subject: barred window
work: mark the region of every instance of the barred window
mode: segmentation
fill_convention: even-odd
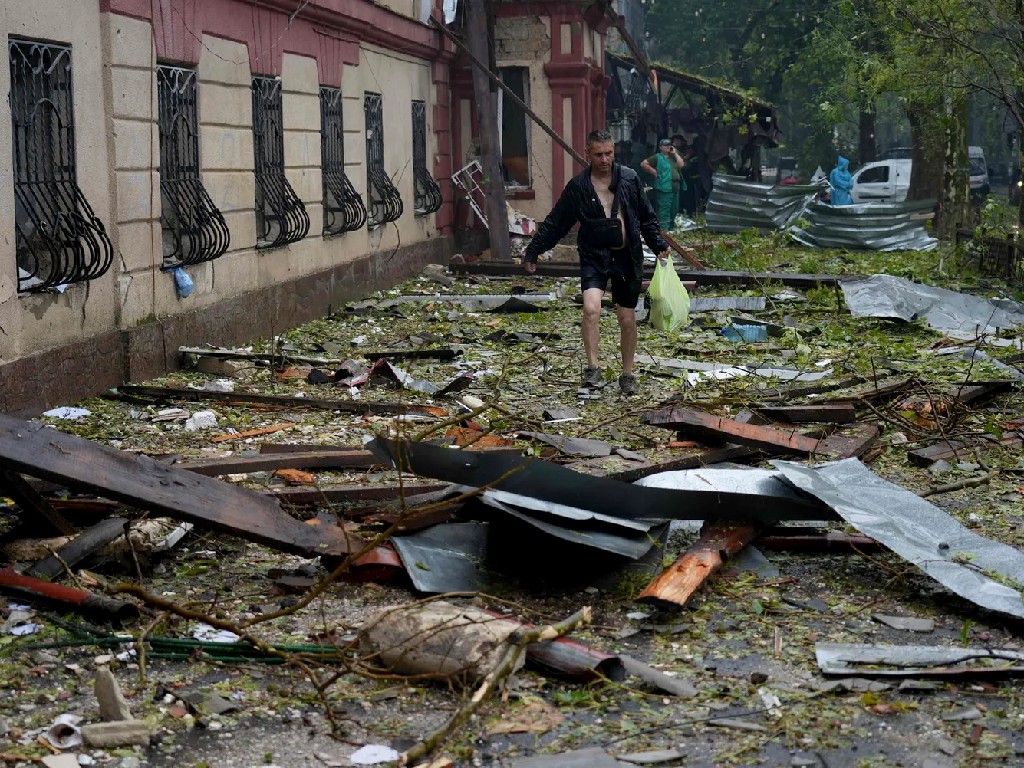
[[[285,177],[283,115],[281,82],[278,78],[254,77],[252,83],[253,118],[256,190],[257,247],[266,248],[282,246],[303,239],[308,232],[310,223],[305,207]]]
[[[345,173],[342,94],[340,89],[322,86],[320,90],[322,168],[324,203],[324,234],[332,235],[359,229],[367,222],[366,207]]]
[[[367,189],[370,229],[375,228],[397,219],[403,214],[403,203],[398,191],[384,169],[383,119],[382,98],[381,94],[365,92],[364,104],[366,139]]]
[[[415,215],[424,216],[439,210],[442,204],[442,196],[439,186],[429,173],[427,166],[426,137],[426,109],[424,101],[412,101],[412,125],[414,182],[415,196],[414,201]]]
[[[38,292],[68,284],[92,280],[104,274],[112,264],[113,250],[109,238],[78,186],[76,176],[71,47],[10,38],[9,43],[11,87],[9,100],[12,118],[13,172],[15,199],[15,240],[19,292]]]
[[[161,214],[164,270],[209,261],[222,255],[228,248],[230,236],[226,222],[205,189],[200,178],[197,103],[197,80],[195,70],[159,64],[157,71],[159,114]]]

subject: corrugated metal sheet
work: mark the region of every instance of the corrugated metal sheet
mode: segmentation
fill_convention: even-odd
[[[749,181],[739,176],[715,175],[712,191],[706,207],[705,220],[707,228],[713,231],[731,233],[753,228],[761,230],[777,230],[785,228],[800,215],[805,208],[824,187],[817,185],[771,185]]]
[[[901,203],[877,203],[836,206],[814,203],[810,204],[802,217],[807,223],[805,227],[794,226],[789,229],[789,235],[802,244],[817,247],[883,251],[904,250],[932,250],[939,243],[926,232],[923,221],[913,216],[932,209],[935,201],[916,201]]]

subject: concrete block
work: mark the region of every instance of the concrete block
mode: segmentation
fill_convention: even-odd
[[[311,94],[319,100],[319,74],[316,60],[310,57],[284,52],[282,59],[282,85],[285,93],[298,93]]]
[[[143,220],[150,220],[159,216],[159,174],[147,171],[118,171],[115,175],[117,211],[117,222],[122,223]]]
[[[204,34],[202,38],[203,45],[197,70],[201,91],[203,83],[216,83],[230,85],[239,85],[249,88],[251,81],[247,45],[214,36]]]
[[[156,119],[158,112],[155,71],[149,70],[128,69],[121,67],[111,67],[112,105],[112,113],[114,118],[125,118],[151,121]]]
[[[81,729],[84,741],[88,746],[101,749],[107,749],[125,746],[149,746],[150,740],[150,727],[147,722],[140,720],[124,720],[126,721],[110,722],[84,725]]]
[[[199,118],[202,125],[214,125],[233,126],[252,129],[252,93],[249,84],[241,85],[228,85],[199,82]]]
[[[253,211],[255,207],[256,188],[255,183],[255,174],[251,171],[205,171],[202,175],[203,184],[214,203],[224,214],[236,211]]]
[[[132,719],[131,711],[116,679],[108,666],[102,666],[97,669],[94,684],[94,692],[99,704],[100,717],[105,721],[111,722],[116,721],[127,721]]]
[[[238,127],[214,125],[201,125],[200,130],[200,155],[201,167],[205,170],[251,170],[254,165],[253,133],[250,127]]]
[[[283,137],[285,166],[289,168],[319,168],[322,162],[321,153],[321,133],[312,131],[286,130]]]
[[[286,132],[290,129],[313,131],[320,132],[320,105],[318,96],[302,93],[295,93],[283,92],[282,100],[284,127]]]
[[[108,33],[111,54],[110,63],[116,66],[138,67],[148,69],[153,63],[153,39],[151,25],[145,21],[111,13]]]
[[[156,123],[142,122],[132,120],[114,119],[114,153],[116,170],[147,170],[159,167],[160,144],[159,139],[159,130]]]

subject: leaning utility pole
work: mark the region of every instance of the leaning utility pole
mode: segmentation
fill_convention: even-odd
[[[476,107],[480,148],[480,160],[484,178],[485,209],[488,225],[492,259],[507,260],[511,258],[511,249],[507,221],[507,212],[504,181],[501,166],[501,150],[497,117],[497,91],[490,83],[485,73],[471,66],[474,98]],[[473,0],[464,4],[465,10],[465,34],[470,51],[481,62],[493,62],[494,58],[492,54],[493,36],[491,6],[492,0]]]

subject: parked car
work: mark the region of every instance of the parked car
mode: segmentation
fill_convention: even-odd
[[[980,146],[970,146],[968,150],[969,158],[969,180],[970,194],[972,202],[978,205],[982,204],[991,191],[988,169],[983,150]]]
[[[909,188],[912,166],[912,161],[908,159],[887,159],[868,163],[853,174],[852,198],[855,203],[887,202],[905,202]]]

